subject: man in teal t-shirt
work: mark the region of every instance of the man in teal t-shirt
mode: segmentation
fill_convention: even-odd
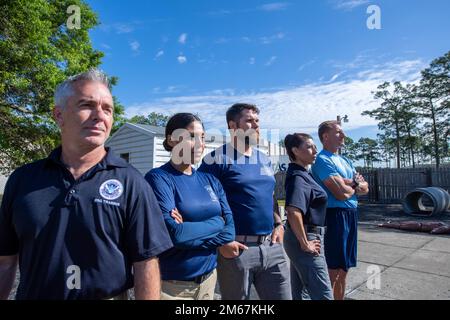
[[[346,278],[349,268],[356,266],[357,256],[357,225],[358,221],[357,200],[357,195],[363,195],[368,193],[368,184],[360,174],[356,172],[355,168],[349,160],[338,153],[339,149],[344,145],[345,135],[338,121],[325,121],[319,127],[318,135],[323,145],[323,149],[318,155],[315,163],[312,168],[313,176],[322,187],[327,191],[328,199],[326,221],[327,230],[325,236],[325,253],[335,300],[342,300],[345,294]]]

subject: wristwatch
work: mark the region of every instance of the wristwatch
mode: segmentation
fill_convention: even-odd
[[[283,226],[284,229],[284,226],[282,222],[275,222],[274,225],[274,229],[280,226]]]
[[[353,180],[353,184],[350,186],[354,189],[358,188],[359,184],[359,182],[354,179]]]

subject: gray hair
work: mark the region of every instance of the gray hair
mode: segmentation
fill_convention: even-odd
[[[62,108],[66,107],[67,99],[74,94],[73,90],[76,82],[79,81],[85,80],[103,83],[106,86],[110,89],[110,82],[106,74],[100,70],[91,68],[87,71],[70,77],[60,84],[56,88],[54,96],[54,100],[55,106],[58,106]]]

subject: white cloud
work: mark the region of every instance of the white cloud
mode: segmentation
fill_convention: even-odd
[[[139,52],[140,44],[138,41],[133,41],[129,43],[131,50],[135,52],[135,53]]]
[[[209,15],[213,16],[217,16],[228,15],[232,13],[230,10],[220,9],[222,10],[213,11],[206,13]]]
[[[255,64],[256,61],[254,57],[251,57],[249,60],[249,64],[251,65]]]
[[[310,65],[314,64],[317,61],[315,60],[310,60],[312,61],[308,61],[308,62],[301,65],[298,69],[299,72],[303,71],[304,69]]]
[[[165,88],[157,87],[152,88],[152,93],[155,94],[172,94],[180,92],[182,89],[186,89],[188,87],[181,85],[172,85]]]
[[[340,74],[335,74],[330,80],[329,82],[333,82],[334,81],[338,78]]]
[[[369,3],[369,0],[334,0],[334,4],[336,9],[349,10],[351,10],[355,8]]]
[[[395,61],[397,60],[373,67],[361,71],[344,77],[339,72],[339,81],[331,82],[319,82],[305,85],[262,92],[238,92],[232,89],[216,90],[201,95],[159,98],[152,101],[132,105],[126,109],[126,116],[130,117],[139,114],[147,114],[153,111],[163,113],[188,112],[198,113],[205,123],[206,130],[217,129],[226,132],[225,111],[233,104],[237,102],[247,102],[254,103],[261,108],[261,126],[265,129],[280,129],[282,135],[295,130],[310,133],[315,133],[319,124],[324,120],[335,119],[337,115],[347,114],[350,122],[345,124],[346,130],[352,130],[376,125],[376,121],[368,116],[361,116],[362,111],[375,109],[381,103],[373,99],[373,92],[382,82],[398,80],[405,82],[414,82],[419,78],[421,69],[426,65],[420,60]],[[170,91],[168,87],[166,91]]]
[[[133,24],[131,23],[118,23],[114,25],[114,28],[117,34],[124,34],[133,32],[134,30],[135,29]]]
[[[275,62],[277,58],[276,56],[272,56],[265,64],[265,66],[270,66]]]
[[[179,37],[178,42],[184,45],[185,44],[187,39],[187,35],[186,33],[182,33]]]
[[[224,44],[230,42],[230,40],[231,39],[222,37],[216,40],[215,41],[216,44]]]
[[[186,56],[185,56],[182,54],[180,54],[177,58],[178,62],[181,64],[183,64],[187,62],[187,60]]]
[[[276,40],[281,40],[285,38],[285,34],[282,32],[280,32],[274,35],[270,36],[259,37],[262,44],[269,44]]]
[[[278,11],[285,10],[289,4],[290,3],[282,2],[274,2],[276,3],[271,3],[265,4],[259,7],[260,10],[265,11],[271,12],[272,11]]]
[[[157,59],[164,55],[164,51],[163,50],[159,50],[156,54],[154,59],[156,60]]]

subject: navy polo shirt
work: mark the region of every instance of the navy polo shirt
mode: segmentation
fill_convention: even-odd
[[[304,224],[319,226],[324,226],[325,222],[327,203],[327,194],[320,185],[316,182],[311,174],[306,169],[299,165],[294,163],[290,163],[287,171],[285,183],[286,197],[285,205],[297,208],[303,213]]]
[[[225,144],[205,157],[199,170],[205,172],[213,174],[221,183],[225,191],[229,205],[232,211],[236,231],[236,235],[266,235],[272,232],[274,223],[273,212],[273,194],[275,186],[275,180],[270,160],[267,156],[255,148],[253,148],[251,157],[237,152],[230,144]]]
[[[62,148],[57,148],[45,159],[24,166],[14,171],[7,183],[0,211],[0,256],[19,254],[19,265],[21,277],[16,297],[18,299],[102,299],[117,295],[127,289],[133,287],[132,263],[154,257],[173,246],[162,218],[159,206],[152,190],[139,172],[107,149],[107,154],[104,159],[76,180],[60,160]]]
[[[219,181],[212,175],[192,169],[192,175],[187,175],[175,169],[170,162],[158,168],[152,169],[145,177],[152,187],[159,202],[166,225],[175,247],[159,255],[160,260],[161,274],[163,280],[189,280],[195,277],[208,273],[217,267],[217,248],[234,240],[235,236],[234,224],[231,211],[227,202],[225,194]],[[183,217],[183,223],[178,224],[170,214],[175,207]]]

